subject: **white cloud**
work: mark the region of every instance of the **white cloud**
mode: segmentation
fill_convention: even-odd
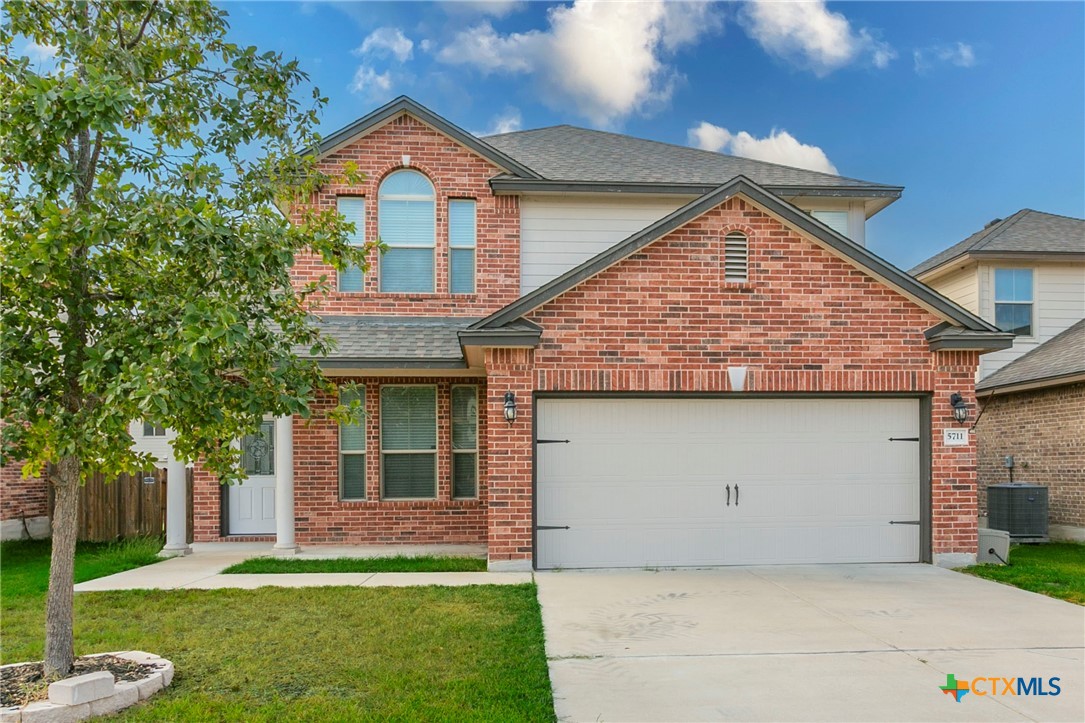
[[[520,130],[522,126],[522,117],[519,109],[512,107],[508,107],[501,113],[495,116],[491,121],[489,129],[485,131],[475,133],[476,136],[484,136],[501,134],[514,132]]]
[[[974,67],[976,60],[974,50],[971,45],[960,41],[951,44],[930,46],[925,48],[920,48],[913,51],[914,67],[916,72],[921,74],[926,72],[937,64],[948,64],[964,68]]]
[[[436,55],[446,64],[471,66],[483,73],[528,73],[536,78],[542,99],[555,108],[572,108],[598,125],[609,126],[633,112],[647,112],[667,102],[680,75],[664,61],[666,55],[698,41],[704,34],[720,28],[720,16],[710,4],[646,0],[642,2],[603,2],[596,0],[576,0],[573,4],[554,7],[548,11],[548,29],[501,35],[487,20],[461,32]]]
[[[356,71],[350,86],[351,93],[363,93],[377,97],[388,94],[392,87],[392,79],[389,72],[379,73],[368,65],[362,65]]]
[[[382,27],[374,31],[366,37],[361,45],[353,51],[355,55],[366,56],[386,57],[391,56],[402,63],[410,59],[414,45],[413,41],[406,37],[400,28]]]
[[[818,76],[822,76],[867,56],[877,68],[885,68],[897,54],[888,44],[878,39],[869,29],[863,28],[856,31],[844,14],[829,11],[823,0],[814,0],[806,2],[782,2],[767,0],[757,0],[744,5],[739,13],[739,19],[749,36],[761,45],[768,53],[810,69]]]
[[[442,3],[442,7],[450,14],[464,14],[487,15],[501,18],[525,8],[527,4],[526,0],[450,0]]]
[[[688,130],[689,143],[701,149],[799,168],[833,174],[839,173],[823,150],[816,146],[802,143],[785,130],[774,129],[767,137],[758,138],[743,130],[735,134],[724,128],[704,121]]]
[[[41,44],[30,40],[23,48],[23,53],[33,62],[44,62],[52,60],[60,48],[58,46]]]

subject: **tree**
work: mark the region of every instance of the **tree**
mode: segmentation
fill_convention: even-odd
[[[331,347],[314,326],[309,312],[327,286],[325,279],[292,289],[289,271],[297,255],[312,252],[340,270],[347,264],[364,265],[365,252],[346,242],[352,227],[332,209],[307,206],[315,189],[331,180],[314,165],[318,111],[326,101],[316,90],[304,105],[294,97],[308,80],[295,61],[228,42],[226,13],[207,2],[6,2],[0,35],[6,51],[0,65],[4,223],[0,232],[0,382],[3,390],[4,460],[24,460],[23,474],[45,474],[56,492],[45,642],[45,672],[50,678],[69,674],[74,658],[72,627],[73,568],[79,487],[86,476],[142,469],[151,461],[134,452],[127,425],[138,418],[177,430],[174,453],[187,463],[200,460],[226,484],[243,478],[235,440],[257,429],[264,413],[305,415],[315,394],[333,388],[312,359],[296,356],[298,348],[317,358]],[[11,52],[16,41],[56,50],[54,59],[36,64]],[[357,418],[357,406],[331,412],[338,419]],[[355,169],[345,168],[348,181],[359,177]],[[291,224],[279,209],[293,210]]]

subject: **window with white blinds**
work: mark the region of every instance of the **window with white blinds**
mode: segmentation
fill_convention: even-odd
[[[143,437],[160,437],[165,436],[165,428],[161,425],[156,425],[150,422],[143,421]]]
[[[345,220],[354,224],[355,230],[348,235],[348,240],[351,245],[359,247],[364,246],[365,199],[360,197],[339,196],[337,200],[337,209]],[[359,266],[350,265],[339,273],[338,284],[338,290],[342,292],[363,292],[363,272]]]
[[[458,385],[451,388],[452,438],[452,498],[477,498],[478,454],[478,387],[471,385]]]
[[[380,261],[380,288],[382,292],[410,292],[433,293],[435,289],[435,191],[428,179],[416,171],[405,170],[395,172],[386,178],[380,186],[378,215],[380,240],[388,247]]]
[[[815,210],[810,212],[812,216],[844,237],[849,238],[848,227],[849,213],[846,211],[823,211]]]
[[[469,294],[475,292],[476,219],[476,201],[469,199],[455,199],[449,201],[450,292],[456,294]]]
[[[725,237],[724,248],[724,281],[731,283],[739,283],[748,281],[748,240],[745,234],[738,232],[731,232]]]
[[[366,496],[365,482],[366,478],[366,437],[365,422],[364,418],[356,424],[340,424],[339,442],[340,500],[364,500]],[[364,411],[365,407],[365,388],[355,388],[353,389],[342,389],[340,393],[340,404],[349,405],[356,399]]]
[[[436,497],[437,443],[436,424],[437,416],[436,387],[427,385],[386,385],[381,388],[380,404],[381,450],[383,497],[387,499],[432,499]]]

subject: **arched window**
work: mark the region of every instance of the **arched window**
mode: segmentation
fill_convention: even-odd
[[[730,283],[742,283],[748,281],[748,239],[744,233],[735,231],[727,234],[725,238],[724,249],[724,281]]]
[[[435,188],[423,174],[411,170],[402,170],[389,175],[381,184],[378,195],[379,238],[389,248],[380,258],[380,291],[385,292],[414,292],[433,293],[435,289]]]

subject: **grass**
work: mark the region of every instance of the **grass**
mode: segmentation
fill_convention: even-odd
[[[1041,545],[1021,545],[1011,548],[1008,566],[986,564],[963,568],[963,572],[987,579],[1000,582],[1085,606],[1085,544],[1073,543],[1049,543]]]
[[[546,721],[554,718],[540,615],[534,584],[510,586],[370,588],[351,587],[287,588],[266,587],[255,590],[189,590],[80,593],[75,598],[76,654],[129,649],[149,650],[174,661],[177,671],[172,686],[145,703],[121,713],[119,721],[192,721],[413,720]],[[3,663],[42,658],[42,592],[26,581],[43,579],[49,562],[47,544],[34,555],[5,548],[0,575],[4,606]],[[17,611],[36,606],[36,615]]]
[[[431,572],[470,572],[487,571],[487,561],[481,558],[420,556],[416,557],[396,556],[377,558],[297,559],[266,557],[252,558],[226,568],[222,573],[229,574],[327,573]]]

